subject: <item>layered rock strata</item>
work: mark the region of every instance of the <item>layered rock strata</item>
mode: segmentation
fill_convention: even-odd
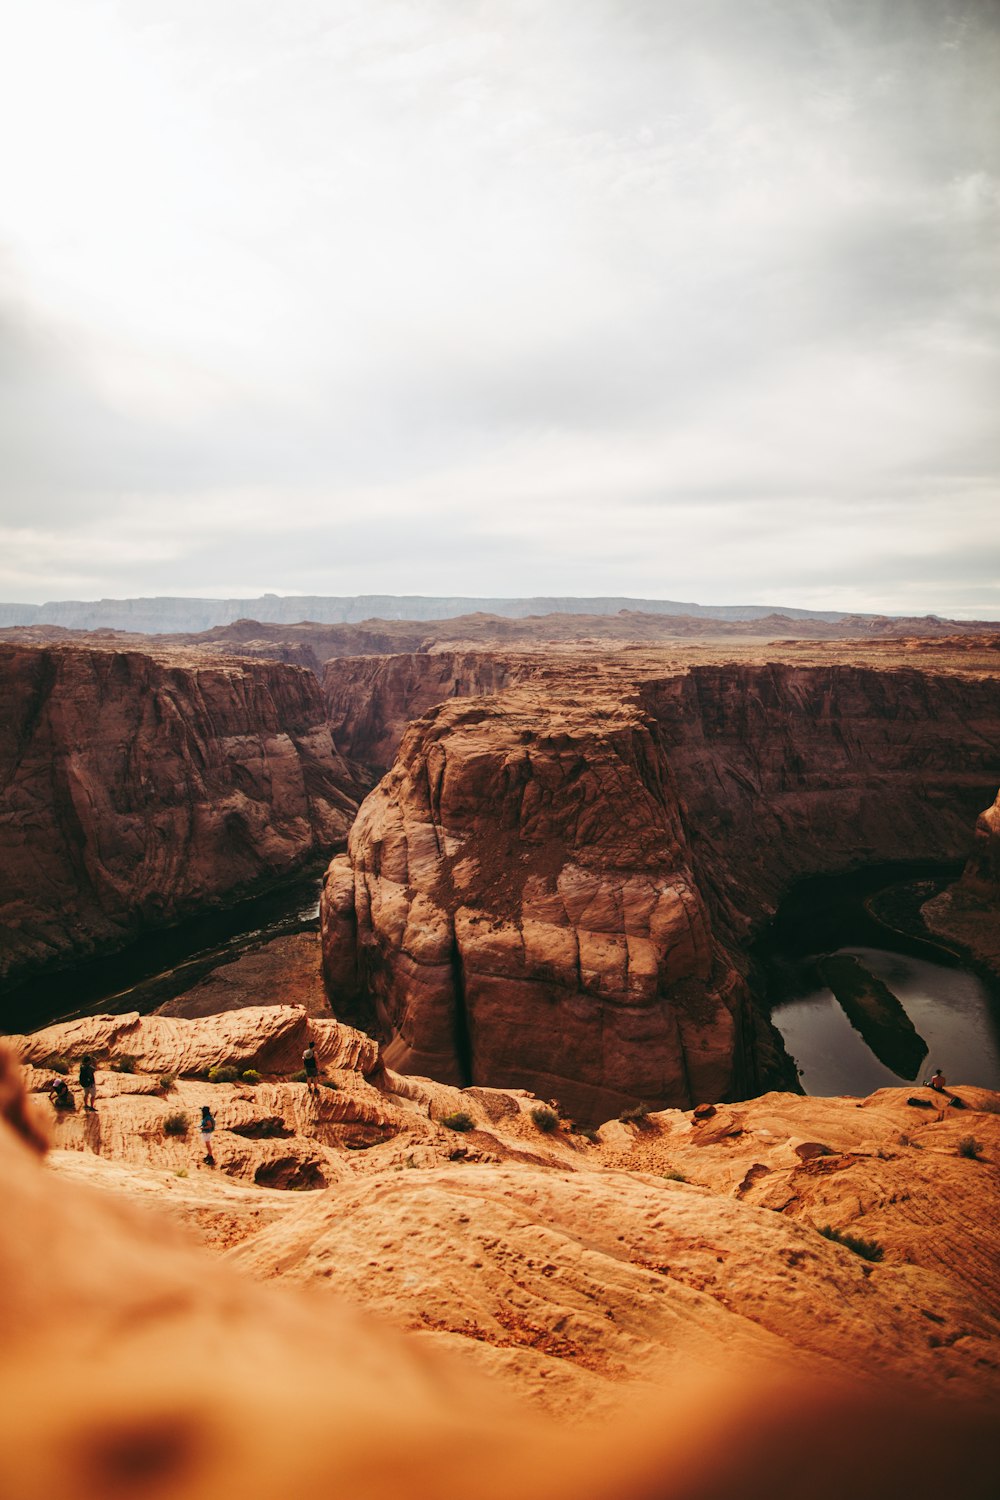
[[[192,664],[180,656],[155,658],[135,652],[0,646],[0,692],[5,706],[0,727],[0,976],[10,983],[45,966],[120,946],[144,929],[171,922],[203,906],[244,895],[292,872],[306,860],[342,841],[356,809],[354,778],[333,744],[316,678],[304,669],[267,662],[230,661]]]
[[[607,1114],[636,1099],[682,1105],[754,1091],[762,1036],[746,998],[747,944],[795,880],[881,861],[957,857],[967,850],[970,812],[994,781],[1000,734],[1000,685],[996,681],[852,667],[719,666],[659,677],[630,669],[619,660],[587,675],[573,662],[487,698],[443,704],[410,727],[392,769],[363,805],[348,850],[328,871],[322,907],[325,972],[335,1007],[373,996],[392,1064],[454,1081],[521,1086],[555,1094],[579,1114]]]
[[[993,805],[982,812],[976,822],[974,848],[959,882],[923,905],[921,913],[928,928],[939,937],[971,955],[995,975],[1000,976],[1000,793]]]
[[[365,801],[350,840],[350,861],[338,860],[328,873],[322,908],[325,968],[335,1007],[363,990],[375,998],[390,1066],[454,1082],[526,1087],[557,1096],[571,1110],[594,1118],[637,1100],[691,1102],[745,1088],[747,993],[716,942],[691,870],[675,787],[642,714],[627,708],[601,713],[507,697],[446,704],[410,728],[391,772]]]

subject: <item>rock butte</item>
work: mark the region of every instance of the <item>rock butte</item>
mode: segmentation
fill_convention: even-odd
[[[1000,683],[991,675],[876,670],[851,664],[725,663],[664,672],[653,657],[578,653],[570,658],[494,661],[393,658],[327,664],[323,686],[350,755],[383,758],[398,726],[450,680],[452,697],[409,725],[392,768],[363,804],[343,855],[329,867],[322,903],[324,969],[335,1010],[373,996],[389,1065],[449,1081],[531,1088],[592,1119],[605,1118],[630,1102],[684,1105],[759,1092],[767,1083],[771,1038],[749,1000],[747,945],[797,879],[880,861],[964,857],[977,811],[995,794],[1000,730]]]
[[[538,1131],[530,1095],[402,1078],[383,1066],[369,1037],[279,1006],[196,1020],[104,1016],[11,1040],[37,1101],[28,1104],[9,1062],[0,1069],[0,1148],[7,1201],[0,1232],[0,1305],[4,1314],[0,1415],[5,1493],[46,1493],[60,1481],[85,1500],[114,1493],[288,1495],[310,1480],[320,1493],[399,1494],[472,1493],[614,1498],[797,1494],[792,1476],[808,1465],[811,1495],[831,1496],[846,1483],[862,1497],[943,1461],[952,1481],[977,1477],[992,1442],[990,1417],[976,1406],[1000,1391],[999,1095],[960,1087],[961,1111],[929,1093],[883,1090],[865,1100],[768,1096],[696,1117],[673,1110],[586,1136]],[[99,1113],[56,1115],[39,1099],[45,1054],[97,1052]],[[202,1166],[194,1139],[163,1135],[171,1111],[195,1118],[203,1101],[217,1113],[217,1171]],[[315,1039],[330,1082],[316,1103],[287,1074],[307,1036]],[[212,1085],[193,1075],[210,1058],[258,1064],[260,1084]],[[824,1224],[880,1242],[885,1259],[873,1264],[816,1232]],[[308,1162],[329,1186],[304,1193],[273,1190],[302,1185]],[[107,1062],[127,1049],[137,1058],[135,1073],[110,1072]],[[440,1122],[460,1108],[475,1127],[461,1135]],[[965,1135],[981,1143],[978,1161],[957,1152]],[[157,1081],[162,1069],[182,1073],[167,1095]],[[42,1166],[36,1147],[49,1134],[55,1146]]]

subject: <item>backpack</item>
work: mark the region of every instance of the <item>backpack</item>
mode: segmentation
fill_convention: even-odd
[[[203,1134],[208,1134],[213,1133],[216,1127],[214,1119],[210,1113],[202,1117],[200,1125],[200,1129]]]

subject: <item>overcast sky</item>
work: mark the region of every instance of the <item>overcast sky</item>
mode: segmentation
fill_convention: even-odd
[[[5,0],[0,60],[0,600],[21,601],[160,593],[248,597],[259,593],[604,594],[1000,617],[1000,235],[1000,2],[993,0],[80,0]]]

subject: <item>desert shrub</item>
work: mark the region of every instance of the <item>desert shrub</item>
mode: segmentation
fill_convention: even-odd
[[[290,1075],[292,1081],[303,1083],[307,1081],[307,1075],[304,1069]]]
[[[579,1135],[583,1137],[591,1143],[599,1143],[599,1135],[597,1129],[573,1120],[570,1125],[570,1134]]]
[[[451,1113],[441,1118],[440,1123],[449,1129],[459,1132],[468,1132],[475,1128],[474,1121],[468,1113],[459,1111]]]
[[[241,1075],[242,1081],[252,1084],[256,1084],[260,1082],[261,1076],[258,1070],[251,1068],[243,1071]]]
[[[235,1083],[239,1078],[239,1071],[236,1067],[229,1065],[216,1065],[209,1069],[208,1080],[213,1083],[222,1084]]]
[[[647,1121],[650,1111],[648,1103],[641,1101],[636,1106],[621,1111],[618,1117],[621,1122],[643,1124]]]
[[[538,1129],[544,1133],[554,1133],[558,1128],[559,1120],[555,1111],[546,1105],[537,1105],[531,1109],[531,1118]]]
[[[162,1092],[167,1093],[173,1089],[176,1083],[176,1074],[166,1073],[159,1076],[158,1085]]]
[[[665,1180],[683,1183],[688,1183],[690,1180],[681,1172],[675,1169],[665,1171],[662,1175]]]
[[[134,1074],[136,1070],[136,1059],[134,1055],[128,1054],[123,1054],[113,1062],[112,1067],[121,1074]]]
[[[324,1078],[320,1078],[320,1083],[323,1087],[334,1091],[338,1091],[338,1084],[331,1080]]]
[[[62,1075],[67,1075],[70,1070],[70,1065],[69,1061],[65,1056],[58,1054],[52,1054],[40,1065],[44,1069]]]
[[[186,1136],[189,1128],[188,1116],[184,1112],[177,1111],[167,1115],[163,1122],[163,1134],[170,1136]]]
[[[972,1136],[965,1136],[958,1142],[957,1153],[964,1158],[976,1160],[980,1159],[983,1148],[982,1143]]]
[[[861,1238],[827,1225],[818,1230],[821,1235],[831,1241],[842,1245],[867,1260],[873,1262],[878,1262],[882,1260],[884,1255],[884,1249],[877,1241]]]

